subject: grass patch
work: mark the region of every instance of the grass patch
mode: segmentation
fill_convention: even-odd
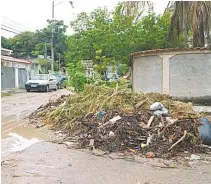
[[[12,95],[11,91],[10,93],[1,93],[1,98],[5,97],[10,96]]]

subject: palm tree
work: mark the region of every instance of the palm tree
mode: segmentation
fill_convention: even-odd
[[[190,30],[193,36],[193,47],[204,47],[206,41],[209,46],[211,44],[210,40],[211,28],[211,2],[209,1],[176,1],[175,4],[175,8],[171,19],[171,23],[170,27],[169,36],[170,41],[175,39],[174,32],[178,36],[183,33],[185,43],[186,48],[187,46],[188,33]]]
[[[127,16],[128,17],[133,17],[133,18],[136,22],[142,14],[144,10],[146,7],[149,8],[153,8],[153,2],[147,1],[125,1],[120,5],[122,5],[121,12],[122,14]]]
[[[211,46],[211,1],[177,1],[173,3],[175,3],[175,7],[171,19],[171,23],[169,31],[169,40],[172,41],[182,34],[184,38],[184,44],[187,48],[188,34],[190,31],[193,36],[193,47],[204,47],[206,41],[209,46]],[[150,7],[150,1],[127,1],[123,3],[122,14],[129,15],[133,15],[137,14],[138,10],[143,10],[146,6]],[[168,6],[171,3],[169,2]]]

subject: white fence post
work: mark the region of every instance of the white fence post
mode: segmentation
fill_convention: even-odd
[[[18,75],[18,65],[16,65],[15,68],[15,88],[19,88],[19,84]]]

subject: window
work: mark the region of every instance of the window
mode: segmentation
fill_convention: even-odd
[[[48,75],[37,75],[33,77],[32,80],[48,80]]]

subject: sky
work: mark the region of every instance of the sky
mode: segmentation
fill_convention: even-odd
[[[47,25],[46,22],[47,19],[51,19],[52,5],[52,0],[1,0],[0,10],[1,14],[1,25],[13,28],[14,32],[21,31],[25,31],[27,30],[32,31],[36,31],[37,29],[41,29]],[[90,12],[96,8],[101,7],[107,6],[109,10],[113,10],[119,1],[120,0],[72,0],[74,3],[74,8],[72,8],[68,1],[63,1],[55,0],[55,19],[60,20],[64,20],[65,24],[69,26],[70,21],[75,19],[77,14],[83,11]],[[169,1],[163,0],[154,1],[154,9],[156,14],[162,14]],[[4,36],[8,38],[14,36],[14,33],[10,33],[1,29],[1,36]],[[71,28],[69,27],[66,34],[71,34]]]

